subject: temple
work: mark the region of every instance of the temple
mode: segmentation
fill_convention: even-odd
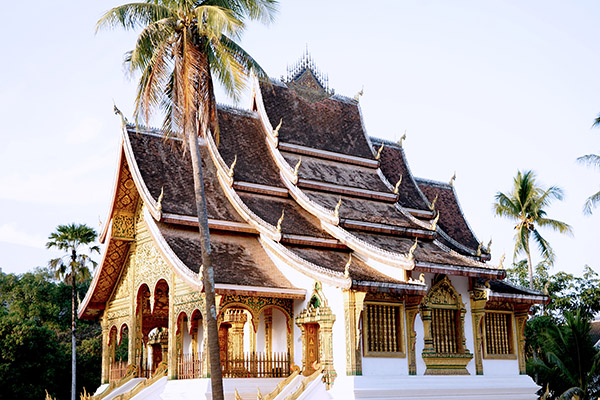
[[[502,265],[490,265],[490,248],[479,241],[464,217],[453,184],[413,177],[401,143],[370,137],[365,131],[358,100],[335,94],[307,55],[289,71],[286,80],[254,81],[250,111],[218,106],[219,134],[200,138],[217,303],[221,363],[228,398],[306,398],[390,398],[535,399],[538,388],[525,373],[524,327],[531,305],[548,302],[547,296],[507,283]],[[122,392],[138,398],[194,397],[210,390],[204,314],[204,293],[200,274],[201,254],[191,162],[177,138],[166,138],[160,131],[129,124],[123,118],[122,141],[109,219],[100,237],[106,248],[89,290],[79,309],[79,318],[100,320],[102,328],[102,384],[94,398],[108,398]]]

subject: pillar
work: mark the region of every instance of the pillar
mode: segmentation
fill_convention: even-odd
[[[366,293],[349,290],[343,291],[344,299],[344,310],[346,337],[346,375],[362,375],[362,362],[360,342],[361,337],[359,325],[360,315],[363,309]]]

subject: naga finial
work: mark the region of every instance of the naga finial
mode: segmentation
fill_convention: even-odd
[[[362,95],[363,95],[364,91],[364,85],[359,92],[355,95],[353,99],[354,99],[357,103]]]
[[[379,148],[375,157],[376,160],[379,160],[381,155],[381,153],[384,147],[384,143],[382,141],[380,148]]]
[[[349,269],[352,262],[352,253],[349,253],[349,258],[345,266],[344,271],[344,277],[348,278],[349,276]]]
[[[160,213],[162,210],[162,202],[164,195],[164,186],[162,186],[161,189],[161,191],[158,197],[157,202],[157,209]]]
[[[414,260],[414,251],[416,250],[418,243],[418,238],[415,238],[415,242],[411,248],[410,249],[408,254],[408,258],[409,262],[413,262]]]
[[[282,228],[281,228],[284,218],[285,212],[283,208],[281,216],[278,221],[277,224],[276,228],[277,232],[281,233]]]
[[[113,109],[114,113],[120,117],[122,122],[122,125],[125,126],[127,122],[127,120],[122,113],[118,108],[114,102],[113,100]]]
[[[452,186],[454,185],[454,181],[456,180],[456,173],[455,171],[449,182],[449,185]]]
[[[229,168],[228,172],[228,176],[231,178],[233,178],[234,174],[234,170],[237,162],[237,154],[236,154],[232,163]]]
[[[399,192],[399,187],[402,181],[403,177],[401,174],[400,177],[396,184],[395,185],[394,190],[394,194],[398,194]]]
[[[334,214],[336,218],[339,218],[339,211],[342,203],[342,199],[340,195],[339,200],[334,209]]]
[[[279,129],[281,128],[282,124],[282,118],[281,118],[279,123],[275,129],[274,129],[272,133],[273,133],[273,136],[277,138],[279,134]]]
[[[491,254],[492,238],[490,238],[489,242],[488,242],[486,250],[488,254]]]
[[[298,178],[299,169],[301,165],[302,161],[302,159],[300,156],[299,159],[296,165],[295,165],[293,173],[296,178]]]
[[[437,225],[440,217],[440,212],[438,211],[436,216],[433,221],[431,227],[431,229],[435,231],[437,229]]]
[[[500,258],[499,260],[498,269],[504,269],[504,265],[503,265],[506,255],[506,253],[503,253]]]
[[[404,133],[397,142],[400,147],[404,146],[403,145],[403,142],[406,138],[407,137],[406,133],[406,129]]]
[[[481,257],[482,253],[483,242],[480,242],[478,246],[476,255]]]
[[[435,206],[438,199],[438,194],[436,194],[436,195],[431,203],[429,207],[431,211],[435,211]]]

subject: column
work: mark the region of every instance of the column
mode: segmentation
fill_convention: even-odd
[[[344,308],[346,339],[346,375],[362,375],[362,361],[360,345],[360,330],[359,328],[360,314],[363,310],[364,300],[366,293],[349,290],[343,291],[344,299]]]

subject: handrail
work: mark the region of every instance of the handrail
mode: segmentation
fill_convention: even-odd
[[[261,398],[264,400],[273,400],[282,391],[284,387],[291,383],[300,373],[300,368],[294,364],[291,369],[293,370],[292,374],[291,374],[286,378],[279,382],[274,390]],[[260,397],[260,393],[259,391],[259,399]]]
[[[305,391],[308,384],[315,380],[318,376],[322,374],[324,367],[323,365],[319,365],[313,373],[309,376],[303,379],[301,383],[297,389],[289,396],[284,399],[287,400],[294,400],[298,399],[301,394]]]

